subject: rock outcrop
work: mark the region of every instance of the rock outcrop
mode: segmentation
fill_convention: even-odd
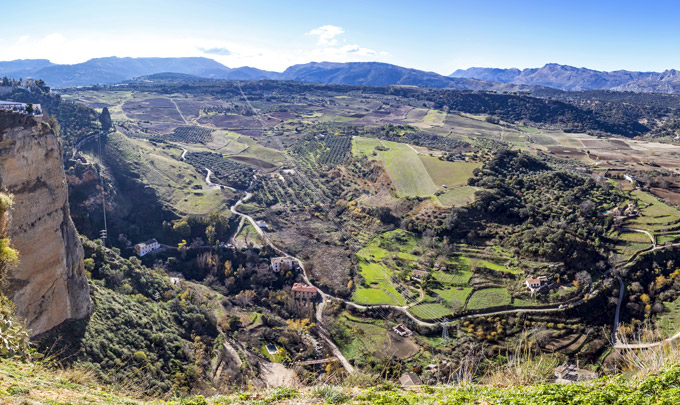
[[[49,125],[37,119],[17,114],[0,112],[0,189],[14,195],[9,233],[14,247],[19,251],[19,265],[8,272],[5,291],[15,304],[18,315],[24,319],[33,336],[43,333],[69,319],[79,319],[88,316],[92,307],[83,262],[83,249],[70,216],[68,201],[68,192],[63,167],[61,143]]]

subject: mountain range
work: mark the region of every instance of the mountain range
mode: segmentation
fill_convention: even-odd
[[[668,70],[661,72],[640,72],[623,70],[607,72],[556,64],[547,64],[540,68],[515,69],[481,68],[477,67],[456,71],[449,76],[380,62],[316,62],[294,65],[279,73],[250,67],[229,68],[211,59],[202,57],[170,58],[128,58],[108,57],[92,59],[82,63],[69,65],[55,64],[43,59],[0,62],[0,75],[15,78],[31,77],[43,80],[52,87],[60,87],[118,83],[136,78],[168,73],[181,74],[183,78],[234,80],[285,80],[337,84],[376,86],[397,85],[442,88],[513,92],[520,91],[534,91],[538,88],[551,88],[568,91],[599,90],[669,93],[675,94],[680,93],[680,71]]]
[[[631,91],[637,92],[680,93],[680,72],[676,70],[667,70],[663,72],[642,72],[621,70],[608,72],[556,64],[547,64],[540,68],[529,68],[521,70],[516,68],[504,69],[475,67],[463,70],[457,70],[448,77],[465,78],[520,85],[539,86],[554,88],[567,91],[598,90]]]

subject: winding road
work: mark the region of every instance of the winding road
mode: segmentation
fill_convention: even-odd
[[[321,338],[325,340],[331,349],[332,353],[337,357],[348,373],[355,373],[354,368],[346,359],[323,326],[323,311],[327,302],[331,300],[337,300],[357,309],[365,310],[373,308],[397,310],[402,312],[416,324],[425,327],[439,327],[443,323],[422,321],[411,314],[407,309],[420,302],[402,306],[394,305],[363,305],[326,293],[312,282],[302,261],[275,245],[252,217],[237,210],[238,206],[249,200],[253,196],[248,190],[238,190],[228,187],[228,189],[246,194],[229,208],[233,214],[240,216],[242,220],[239,226],[239,231],[242,226],[244,219],[248,221],[262,238],[265,243],[278,253],[284,256],[294,257],[298,262],[302,270],[302,277],[307,284],[316,287],[321,297],[321,302],[316,306],[315,317],[317,321]],[[586,302],[586,297],[592,297],[602,289],[606,280],[602,280],[596,288],[585,294],[583,298],[567,306],[558,303],[554,307],[533,309],[529,308],[517,308],[473,314],[466,314],[453,317],[446,321],[447,325],[460,320],[477,317],[514,313],[540,313],[557,312],[580,305]],[[659,342],[640,344],[624,344],[617,342],[616,335],[618,328],[621,307],[625,288],[622,278],[616,275],[620,285],[620,290],[614,323],[614,331],[612,341],[614,348],[646,348],[658,346],[675,339],[680,338],[680,331],[672,337]],[[673,244],[668,246],[657,246],[652,234],[645,230],[626,228],[627,231],[637,232],[646,234],[652,243],[651,251],[673,246],[680,245],[680,243]],[[209,185],[215,185],[210,180],[210,170],[206,168],[208,172],[206,179]],[[611,276],[611,270],[604,273],[608,280]]]

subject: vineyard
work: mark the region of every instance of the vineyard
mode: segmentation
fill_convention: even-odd
[[[229,159],[220,154],[209,152],[192,152],[185,155],[185,161],[190,164],[200,172],[204,173],[206,168],[212,170],[216,178],[223,183],[238,189],[246,189],[249,185],[253,177],[254,170],[248,166]]]
[[[318,162],[324,165],[331,166],[335,166],[348,160],[351,154],[351,136],[343,136],[337,135],[335,136],[327,136],[325,141],[326,149],[319,155]]]
[[[212,140],[212,130],[203,127],[195,126],[184,126],[175,128],[174,132],[166,137],[166,140],[187,143],[199,143],[204,144]]]

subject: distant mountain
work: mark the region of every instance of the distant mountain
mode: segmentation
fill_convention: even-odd
[[[193,77],[176,76],[177,81],[194,81],[200,78],[230,80],[285,80],[331,84],[378,86],[396,85],[467,90],[507,92],[527,91],[532,93],[547,88],[569,91],[596,90],[672,93],[680,94],[680,71],[670,70],[661,73],[653,72],[617,71],[607,72],[556,64],[547,64],[540,68],[523,69],[473,68],[458,70],[449,76],[380,62],[315,62],[291,66],[281,73],[249,67],[229,68],[211,59],[202,57],[172,58],[128,58],[108,57],[92,59],[79,64],[61,65],[42,59],[0,62],[0,76],[42,79],[53,87],[61,87],[119,83],[136,78],[155,81],[172,81],[171,73],[193,76]],[[165,74],[160,77],[151,77],[158,74]]]
[[[54,65],[49,60],[43,59],[22,59],[24,60],[5,61],[0,63],[0,75],[4,76],[6,75],[11,76],[14,78],[24,78],[30,76],[40,69]]]
[[[146,77],[157,74],[177,73],[202,78],[237,80],[249,80],[276,79],[280,73],[266,71],[250,67],[231,69],[209,58],[197,57],[175,58],[128,58],[109,57],[92,59],[82,63],[69,65],[53,64],[47,60],[19,60],[7,62],[0,62],[0,75],[15,78],[24,77],[31,77],[43,80],[53,87],[59,87],[117,83],[140,77]],[[170,80],[169,76],[152,78],[154,80]],[[186,80],[187,77],[177,77],[178,80]]]
[[[110,84],[124,81],[136,77],[165,72],[180,73],[209,78],[220,78],[231,69],[211,59],[199,57],[183,58],[127,58],[109,57],[89,60],[83,63],[71,65],[54,65],[43,68],[35,72],[35,77],[45,80],[49,85],[56,87],[98,84]]]
[[[474,79],[521,85],[541,86],[570,91],[591,90],[609,90],[647,92],[676,93],[680,92],[680,75],[678,71],[672,70],[661,73],[653,72],[640,72],[623,70],[607,72],[556,64],[547,64],[540,68],[514,69],[480,68],[471,68],[463,70],[457,70],[448,77]]]
[[[278,77],[282,80],[287,80],[333,84],[376,86],[398,85],[440,88],[479,90],[508,91],[528,91],[530,87],[507,84],[501,84],[473,79],[447,77],[436,73],[407,68],[385,63],[373,62],[351,62],[345,63],[323,62],[313,62],[305,64],[295,65],[288,68]]]

